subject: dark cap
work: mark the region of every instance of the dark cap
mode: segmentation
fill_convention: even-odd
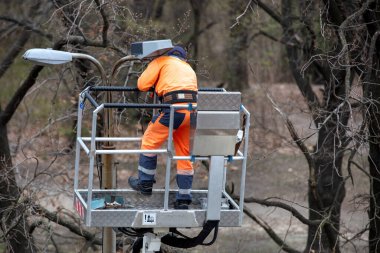
[[[184,48],[180,46],[176,46],[168,52],[168,55],[176,56],[181,58],[186,59],[187,55],[187,54]]]

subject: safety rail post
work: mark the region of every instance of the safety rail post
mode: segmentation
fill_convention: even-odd
[[[84,92],[80,93],[78,101],[77,114],[78,112],[77,119],[77,126],[76,145],[75,163],[74,186],[74,190],[75,192],[78,188],[79,174],[79,170],[80,150],[80,146],[79,140],[81,136],[82,116],[83,118],[82,110],[82,106],[84,106],[84,102],[83,93]]]
[[[223,172],[222,189],[224,193],[225,191],[225,190],[227,179],[227,171],[228,161],[229,163],[228,158],[226,162],[226,160],[224,160]],[[231,160],[233,160],[232,157]]]
[[[250,114],[248,110],[242,105],[241,108],[247,117],[246,119],[245,126],[244,147],[243,152],[243,156],[244,158],[242,162],[242,172],[241,176],[240,195],[239,205],[240,213],[239,222],[240,226],[242,224],[243,216],[244,201],[245,189],[245,182],[246,172],[248,149],[249,136],[250,118]]]
[[[157,104],[158,100],[158,97],[155,91],[153,91],[153,103],[156,104]],[[153,108],[152,113],[153,111],[153,115],[156,115],[158,111],[156,108]]]
[[[97,121],[97,116],[99,112],[100,111],[104,109],[104,105],[102,104],[94,110],[92,114],[93,114],[92,119],[92,126],[91,141],[89,157],[90,157],[89,171],[88,184],[87,203],[86,224],[86,225],[90,226],[91,222],[91,214],[92,208],[91,204],[92,200],[93,177],[96,152],[96,148],[95,141],[96,137]]]
[[[165,186],[164,203],[164,210],[168,210],[169,193],[170,183],[170,178],[171,162],[173,154],[172,151],[173,128],[174,122],[174,109],[175,111],[174,105],[170,106],[169,126],[168,140],[167,143],[167,150],[168,152],[166,160],[167,161],[166,166]]]

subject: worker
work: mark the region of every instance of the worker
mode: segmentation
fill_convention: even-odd
[[[156,93],[164,104],[186,104],[191,103],[195,105],[197,94],[197,80],[195,72],[186,61],[188,55],[182,46],[176,46],[165,55],[157,58],[150,62],[145,70],[138,79],[138,89],[142,91],[149,91],[153,86]],[[130,187],[144,195],[152,195],[152,187],[155,182],[155,178],[157,163],[157,154],[140,153],[138,169],[138,177],[130,177],[128,181]],[[167,140],[169,132],[169,127],[170,109],[163,109],[158,115],[154,115],[145,132],[142,139],[141,150],[150,150],[159,149],[162,144]],[[190,124],[193,113],[187,109],[179,109],[174,112],[173,137],[176,156],[189,156],[190,136]],[[174,205],[175,209],[188,209],[191,202],[191,191],[194,172],[192,162],[188,160],[177,160],[177,170],[176,181],[179,188]]]

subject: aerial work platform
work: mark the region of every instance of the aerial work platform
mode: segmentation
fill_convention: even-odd
[[[127,189],[121,190],[92,190],[93,199],[106,199],[110,196],[114,196],[118,200],[122,199],[126,201],[119,206],[97,209],[89,211],[86,209],[86,205],[88,190],[78,190],[76,193],[76,209],[83,208],[80,213],[88,226],[105,227],[135,227],[140,228],[144,227],[155,228],[174,227],[179,228],[202,227],[206,221],[207,203],[207,190],[192,190],[193,201],[188,210],[175,210],[173,205],[176,191],[172,190],[169,193],[169,205],[166,211],[164,207],[164,201],[165,191],[158,189],[153,191],[153,195],[150,197],[143,196],[137,192]],[[220,216],[220,221],[219,226],[224,227],[235,227],[240,226],[240,213],[239,206],[226,194],[224,194],[223,205]],[[86,214],[90,214],[90,223],[87,223],[87,218]]]
[[[102,86],[89,86],[79,94],[74,185],[74,206],[81,218],[87,226],[102,227],[103,253],[116,253],[116,231],[136,238],[133,244],[133,252],[151,253],[160,251],[161,242],[172,247],[189,248],[199,245],[208,246],[215,242],[219,227],[234,227],[242,225],[250,120],[250,112],[242,105],[240,92],[231,92],[218,88],[199,89],[197,96],[197,104],[159,104],[156,94],[153,95],[153,103],[127,103],[126,93],[138,93],[138,88],[125,86],[111,86],[120,68],[130,63],[125,85],[129,82],[129,77],[139,72],[133,71],[134,61],[142,63],[163,55],[173,48],[171,40],[162,40],[135,42],[131,44],[131,54],[123,57],[115,62],[109,75],[107,75],[101,63],[90,55],[85,54],[37,48],[26,51],[23,58],[38,65],[63,64],[77,59],[88,60],[99,70]],[[131,109],[152,109],[154,114],[163,109],[170,110],[169,132],[166,146],[156,150],[147,150],[135,149],[140,146],[141,136],[126,137],[125,131],[116,136],[113,130],[113,120],[116,113],[123,113]],[[117,178],[116,161],[125,161],[126,157],[147,153],[161,154],[165,159],[165,175],[158,176],[165,178],[164,185],[158,185],[150,198],[128,188],[117,187]],[[172,162],[177,160],[204,161],[208,168],[208,186],[201,189],[193,188],[191,192],[193,201],[188,210],[176,210],[173,205],[177,190],[170,187]],[[191,130],[191,151],[189,156],[177,156],[173,149],[173,120],[175,110],[190,110],[197,120]],[[237,194],[240,202],[235,202],[225,189],[229,168],[232,163],[235,171],[240,172],[240,181],[235,183],[241,187]],[[184,236],[176,228],[204,227],[196,237]],[[112,93],[119,93],[120,102],[113,102]],[[213,230],[214,236],[210,243],[204,241]],[[99,179],[95,180],[96,173]]]
[[[136,91],[135,87],[89,87],[79,95],[78,112],[77,143],[75,164],[74,199],[75,208],[87,226],[103,227],[164,228],[177,227],[175,228],[202,227],[207,220],[220,220],[219,227],[231,227],[242,226],[243,204],[249,133],[249,112],[241,103],[239,92],[227,92],[223,89],[200,89],[198,95],[198,103],[196,107],[191,104],[169,104],[97,103],[93,96],[93,92],[127,92]],[[113,154],[117,160],[118,155],[133,155],[142,153],[152,153],[166,155],[166,170],[165,175],[157,175],[165,178],[165,186],[161,189],[153,189],[153,196],[144,196],[130,189],[94,189],[94,178],[96,162],[96,156],[103,154]],[[142,108],[160,109],[169,108],[171,113],[167,146],[156,150],[124,149],[118,149],[117,143],[128,142],[141,142],[141,136],[133,137],[97,137],[97,120],[102,112],[113,108],[126,109]],[[177,189],[170,189],[170,171],[172,160],[209,160],[209,177],[208,190],[192,189],[193,201],[188,210],[176,210],[173,206]],[[172,147],[173,119],[174,111],[180,109],[186,109],[194,111],[197,116],[197,125],[193,128],[192,145],[193,149],[190,156],[176,156]],[[229,163],[240,160],[240,202],[236,203],[228,194],[225,189],[226,175]],[[91,136],[82,136],[82,127],[85,104],[92,111],[91,118]],[[79,171],[84,169],[88,170],[88,183],[87,188],[79,188]],[[115,149],[105,149],[98,144],[106,141],[115,143]],[[243,125],[241,119],[245,117]],[[241,141],[243,145],[239,147]]]

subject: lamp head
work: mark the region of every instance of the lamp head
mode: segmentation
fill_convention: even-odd
[[[30,61],[38,65],[49,65],[54,64],[52,65],[68,63],[72,61],[72,55],[70,52],[60,51],[51,49],[47,49],[33,48],[35,49],[30,49],[25,52],[23,56],[23,59]]]

